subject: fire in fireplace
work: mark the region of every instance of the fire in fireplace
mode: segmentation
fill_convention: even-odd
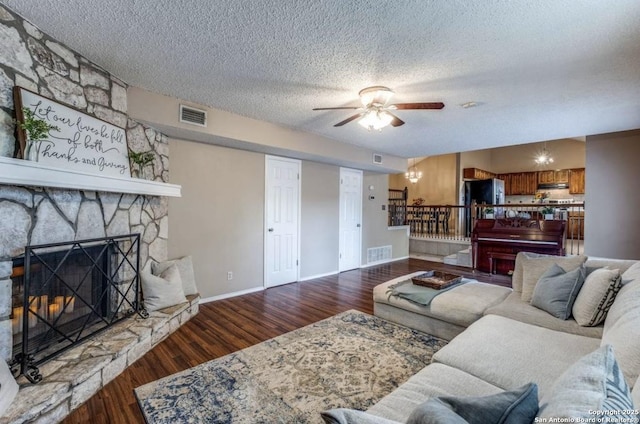
[[[31,383],[38,383],[42,378],[38,366],[91,336],[111,326],[136,312],[144,317],[148,316],[141,306],[139,291],[139,233],[122,236],[33,246],[27,246],[24,256],[13,259],[12,325],[14,338],[12,369],[15,375],[23,374]]]

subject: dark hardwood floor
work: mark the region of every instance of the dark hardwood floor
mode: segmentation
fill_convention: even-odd
[[[510,277],[473,272],[469,269],[414,259],[408,259],[374,267],[346,272],[337,275],[271,288],[260,292],[208,303],[201,305],[199,314],[131,366],[68,417],[63,423],[144,423],[133,392],[136,387],[258,343],[350,309],[356,309],[366,313],[373,313],[372,291],[375,286],[392,278],[420,270],[442,270],[489,283],[510,286]]]

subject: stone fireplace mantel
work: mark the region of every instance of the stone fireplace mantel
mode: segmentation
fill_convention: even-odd
[[[79,171],[41,165],[36,162],[6,157],[0,157],[0,184],[23,186],[50,187],[107,192],[174,197],[181,197],[181,186],[172,184],[135,178],[97,175]]]

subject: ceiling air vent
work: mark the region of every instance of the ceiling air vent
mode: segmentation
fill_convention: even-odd
[[[180,105],[180,122],[199,126],[206,127],[206,120],[207,116],[206,111],[201,110],[190,107],[184,105]]]
[[[378,164],[382,164],[383,160],[383,158],[381,154],[375,154],[374,152],[373,157],[373,163]]]

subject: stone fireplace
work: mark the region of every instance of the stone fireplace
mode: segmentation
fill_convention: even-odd
[[[168,195],[179,195],[179,187],[175,185],[173,194],[166,194],[169,177],[169,154],[167,137],[154,129],[129,118],[127,114],[127,84],[46,34],[0,4],[0,29],[4,53],[0,59],[0,167],[4,170],[0,176],[0,359],[10,361],[13,356],[14,334],[20,327],[30,329],[27,308],[38,310],[43,322],[69,324],[77,319],[82,306],[78,300],[79,293],[67,292],[58,286],[47,292],[27,292],[14,268],[20,268],[19,258],[25,258],[26,247],[133,234],[139,234],[136,253],[140,270],[151,261],[167,260],[168,220]],[[188,303],[163,312],[155,312],[146,320],[129,317],[43,364],[40,370],[44,378],[40,384],[31,384],[23,377],[19,377],[20,390],[7,415],[0,417],[1,422],[59,421],[197,312],[197,297],[192,297]],[[137,152],[150,152],[154,158],[152,164],[144,169],[140,179],[116,178],[100,178],[43,167],[18,159],[13,96],[13,86],[20,86],[126,130],[128,149]],[[89,313],[95,320],[90,326],[109,318],[110,307],[125,298],[134,299],[139,293],[135,289],[126,294],[112,293],[106,304],[101,300],[92,306],[99,314]],[[48,330],[39,330],[38,336],[42,339]],[[13,178],[19,173],[23,178]],[[21,303],[12,301],[22,298]]]
[[[140,236],[136,234],[98,239],[26,247],[24,256],[13,259],[12,278],[13,293],[12,298],[13,365],[14,373],[24,375],[32,384],[42,381],[39,365],[137,312],[144,317],[148,316],[141,306],[138,273]]]
[[[111,190],[108,181],[104,189],[81,190],[85,185],[82,177],[73,177],[75,185],[45,187],[31,184],[15,185],[0,182],[0,358],[10,360],[13,342],[11,292],[12,258],[22,256],[26,246],[137,233],[141,234],[140,251],[141,269],[151,259],[159,261],[167,260],[168,216],[167,197],[152,196],[125,190]],[[169,178],[169,154],[167,137],[156,130],[128,118],[127,113],[127,84],[47,35],[28,22],[4,7],[0,5],[0,28],[3,32],[3,48],[8,53],[0,58],[0,157],[14,157],[18,154],[15,127],[12,120],[14,116],[13,87],[17,85],[75,108],[126,130],[128,148],[137,152],[151,152],[154,157],[153,164],[146,168],[142,176],[147,180],[167,183]],[[3,162],[0,166],[10,175],[13,171]],[[44,182],[51,178],[46,172],[40,170]]]

